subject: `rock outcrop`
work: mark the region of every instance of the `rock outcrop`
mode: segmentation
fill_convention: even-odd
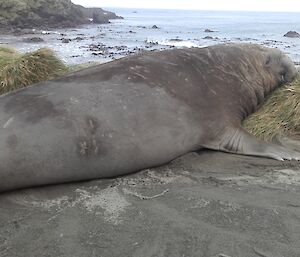
[[[84,15],[87,19],[93,19],[92,23],[93,22],[98,24],[102,24],[109,23],[110,18],[111,19],[123,19],[123,17],[119,16],[118,17],[115,13],[104,10],[101,8],[89,8],[81,7],[81,9]]]
[[[285,37],[296,38],[300,38],[300,34],[298,32],[294,31],[289,31],[283,36]]]
[[[0,29],[10,31],[8,30],[31,28],[40,28],[47,29],[52,28],[75,27],[82,24],[92,23],[93,19],[95,23],[109,23],[109,19],[116,19],[121,18],[114,13],[106,11],[100,8],[85,8],[79,5],[75,5],[69,0],[0,0]]]
[[[213,30],[209,29],[205,29],[204,32],[209,33],[216,32]]]

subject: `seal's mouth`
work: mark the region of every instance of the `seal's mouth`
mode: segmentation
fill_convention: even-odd
[[[280,72],[278,75],[278,81],[279,85],[281,85],[287,83],[289,78],[288,77],[286,72]]]

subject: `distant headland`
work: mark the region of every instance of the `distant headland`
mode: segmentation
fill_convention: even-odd
[[[0,2],[0,31],[5,32],[12,32],[24,29],[49,29],[58,28],[75,27],[83,24],[94,23],[102,24],[109,23],[109,19],[123,19],[112,12],[106,11],[101,8],[86,8],[82,6],[73,4],[70,0],[49,0],[45,1],[41,0],[4,0]]]

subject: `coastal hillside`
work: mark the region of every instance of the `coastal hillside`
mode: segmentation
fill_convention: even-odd
[[[52,28],[73,27],[91,22],[90,20],[94,18],[95,23],[108,23],[110,19],[122,18],[113,13],[105,11],[100,8],[85,8],[79,5],[75,5],[69,0],[0,0],[0,28],[3,30],[31,28]]]
[[[123,19],[123,17],[119,16],[118,17],[115,13],[104,10],[101,8],[86,8],[81,6],[77,6],[80,8],[84,15],[84,17],[91,18],[92,18],[94,23],[100,23],[98,24],[108,23],[110,19]]]

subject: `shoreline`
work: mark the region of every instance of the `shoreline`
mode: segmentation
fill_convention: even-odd
[[[43,30],[37,29],[27,30],[23,33],[18,35],[6,34],[0,33],[0,45],[5,46],[12,47],[23,53],[46,47],[54,50],[59,58],[62,58],[67,65],[80,64],[96,61],[97,62],[106,62],[140,52],[160,50],[175,48],[190,47],[205,47],[210,45],[226,43],[250,43],[259,44],[270,47],[280,48],[284,48],[283,51],[289,55],[288,49],[292,48],[293,42],[284,44],[284,41],[268,40],[261,42],[255,38],[240,37],[236,38],[221,38],[208,35],[201,38],[190,40],[186,40],[178,36],[174,38],[162,40],[152,40],[148,38],[140,41],[136,40],[136,44],[132,44],[127,45],[120,40],[116,45],[108,42],[111,38],[107,33],[112,34],[114,33],[122,37],[122,33],[130,36],[139,32],[125,31],[115,31],[114,22],[108,24],[99,25],[93,24],[85,25],[81,25],[74,28],[64,28],[52,30]],[[143,27],[137,26],[136,29],[142,29],[152,32],[154,28],[148,27]],[[300,55],[298,59],[292,58],[296,66],[300,66]]]

